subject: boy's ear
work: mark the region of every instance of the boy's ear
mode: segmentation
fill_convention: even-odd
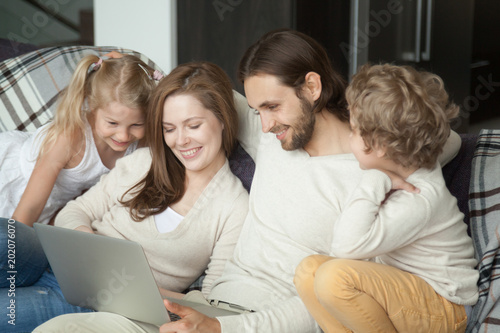
[[[321,78],[319,74],[315,72],[308,72],[305,77],[305,89],[310,93],[312,98],[314,102],[315,101],[320,97],[322,89]]]
[[[376,154],[376,155],[378,158],[382,158],[386,156],[386,147],[384,146],[380,146],[382,147],[378,147],[375,149],[374,150]]]

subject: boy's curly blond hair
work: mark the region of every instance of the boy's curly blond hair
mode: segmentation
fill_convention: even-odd
[[[450,133],[450,120],[456,117],[459,112],[459,107],[449,101],[442,79],[437,75],[427,72],[420,72],[409,66],[399,66],[387,64],[379,65],[368,65],[361,67],[346,90],[346,98],[349,105],[351,122],[359,132],[365,143],[368,153],[375,148],[382,148],[386,150],[386,157],[405,167],[432,168],[435,164]]]

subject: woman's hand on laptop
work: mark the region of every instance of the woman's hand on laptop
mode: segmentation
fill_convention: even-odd
[[[82,226],[84,225],[80,226],[74,229],[76,230],[90,233],[94,233],[94,231],[90,228],[87,226]]]
[[[201,333],[220,333],[221,329],[219,321],[215,318],[210,318],[196,311],[189,307],[186,307],[176,303],[170,302],[165,299],[164,302],[166,308],[171,312],[180,316],[182,319],[164,324],[160,328],[160,333],[178,332],[179,333],[192,333],[196,332]]]

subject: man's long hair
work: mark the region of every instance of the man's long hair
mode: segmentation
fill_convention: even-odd
[[[249,77],[261,74],[267,74],[275,76],[285,85],[294,88],[298,97],[301,98],[301,91],[305,82],[306,73],[314,72],[320,75],[322,87],[321,95],[313,106],[313,112],[317,113],[325,108],[336,116],[342,121],[348,121],[349,117],[345,96],[346,82],[339,73],[334,70],[326,51],[319,43],[312,38],[302,33],[293,30],[281,29],[267,33],[247,50],[239,63],[238,78],[242,84]]]

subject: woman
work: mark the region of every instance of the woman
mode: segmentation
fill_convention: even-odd
[[[221,275],[226,261],[231,255],[248,209],[248,194],[238,179],[231,173],[227,157],[235,146],[237,122],[232,89],[229,78],[218,66],[208,63],[192,63],[179,66],[159,83],[153,94],[148,117],[146,121],[146,137],[148,148],[143,148],[117,162],[115,168],[98,183],[83,195],[70,203],[57,215],[55,225],[138,242],[142,245],[159,286],[169,290],[181,292],[206,271],[202,292],[206,295],[210,290],[212,282]],[[15,330],[30,330],[48,319],[64,313],[81,312],[81,308],[69,305],[63,298],[52,273],[47,272],[33,287],[17,288],[16,301],[19,307],[25,307],[17,317]],[[40,303],[48,307],[39,312]],[[27,305],[22,299],[30,297]],[[7,298],[5,290],[0,298]]]

